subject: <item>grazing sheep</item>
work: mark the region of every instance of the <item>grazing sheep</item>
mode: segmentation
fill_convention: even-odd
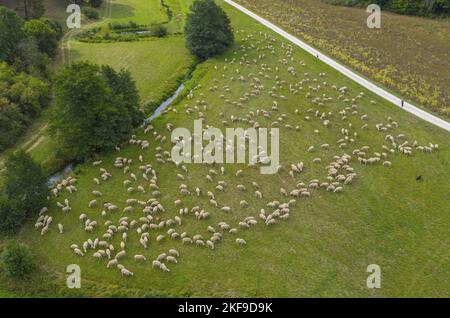
[[[96,190],[92,191],[92,193],[94,196],[101,197],[102,195],[103,194],[99,191]]]
[[[178,262],[177,260],[174,256],[170,256],[170,255],[166,257],[167,262],[175,264],[179,263]]]
[[[142,255],[135,255],[134,258],[135,261],[146,261],[146,257]]]
[[[167,256],[167,255],[166,253],[162,253],[158,255],[156,259],[156,260],[162,262],[160,261],[166,260]]]
[[[188,237],[184,237],[183,239],[182,237],[182,243],[185,244],[192,244],[193,242],[193,240],[192,239]]]
[[[241,238],[236,238],[236,243],[242,246],[246,245],[247,244],[245,240]]]
[[[225,206],[221,208],[222,211],[228,213],[232,212],[231,211],[231,207]]]
[[[152,261],[152,267],[156,267],[160,268],[162,263],[160,261],[156,260]]]
[[[82,257],[85,255],[83,253],[80,249],[76,248],[75,248],[74,251],[75,254]]]
[[[238,223],[239,227],[244,228],[249,228],[250,227],[249,224],[248,224],[245,222],[240,222]]]
[[[170,272],[170,269],[168,268],[167,267],[164,263],[161,263],[160,268],[162,271],[166,272]]]
[[[125,268],[122,268],[121,270],[121,274],[124,276],[134,276],[134,273]]]
[[[343,189],[342,187],[336,187],[333,192],[336,193],[341,193]]]
[[[179,253],[178,251],[174,249],[170,249],[169,252],[169,254],[175,257],[179,257]]]
[[[119,259],[124,257],[126,256],[126,252],[123,250],[119,251],[115,256],[115,259]]]
[[[205,242],[203,240],[199,239],[195,241],[196,246],[205,246]]]
[[[117,259],[114,259],[110,260],[107,264],[107,268],[112,268],[110,267],[116,266],[118,265],[118,261]]]
[[[241,208],[245,208],[249,206],[248,202],[245,200],[241,200],[240,202],[240,206]]]

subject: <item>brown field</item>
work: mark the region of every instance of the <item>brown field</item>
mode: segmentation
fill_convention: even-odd
[[[400,95],[445,117],[450,117],[450,20],[436,20],[417,17],[404,16],[382,11],[381,29],[370,29],[365,25],[368,15],[364,9],[335,6],[316,0],[236,0],[241,4],[271,21],[362,74]]]

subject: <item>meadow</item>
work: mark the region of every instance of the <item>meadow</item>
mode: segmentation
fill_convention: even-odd
[[[155,133],[139,130],[135,139],[148,140],[151,146],[145,151],[135,144],[124,145],[120,152],[112,152],[98,157],[102,164],[94,167],[91,162],[77,167],[74,174],[78,191],[72,194],[64,191],[49,202],[49,214],[54,218],[49,232],[42,237],[32,221],[24,227],[18,237],[29,244],[63,295],[116,296],[282,297],[449,297],[447,278],[449,203],[449,145],[448,133],[411,115],[375,96],[306,53],[288,43],[256,22],[220,1],[230,18],[235,31],[236,43],[226,54],[198,65],[181,96],[165,113],[152,122]],[[169,162],[157,162],[158,153],[172,148],[168,126],[192,128],[194,118],[203,117],[206,124],[223,129],[226,121],[227,127],[249,127],[256,121],[263,127],[275,126],[274,121],[280,122],[280,171],[274,175],[261,175],[258,169],[242,164],[225,164],[225,175],[220,174],[220,165],[186,164],[187,172]],[[161,195],[156,197],[166,210],[153,216],[156,223],[181,216],[181,225],[171,226],[177,233],[200,234],[206,239],[210,236],[207,226],[213,227],[224,236],[214,249],[181,244],[180,239],[171,239],[167,233],[169,227],[150,231],[149,249],[144,249],[138,242],[140,235],[133,229],[129,231],[126,246],[127,256],[119,262],[133,272],[134,277],[123,277],[116,268],[106,268],[107,259],[92,258],[93,250],[89,250],[84,257],[76,256],[70,246],[74,244],[81,246],[88,239],[101,238],[105,230],[104,221],[111,220],[115,225],[123,215],[136,220],[143,215],[137,206],[133,212],[122,213],[127,198],[148,201],[153,195],[138,166],[144,164],[152,164]],[[347,153],[353,158],[349,164],[356,174],[352,183],[344,186],[341,194],[319,189],[310,189],[311,197],[295,198],[287,220],[279,220],[272,226],[266,226],[259,216],[260,208],[272,213],[267,203],[275,200],[287,202],[295,197],[280,194],[280,187],[290,192],[302,181],[307,185],[313,179],[326,180],[328,164]],[[65,290],[65,267],[75,262],[82,268],[82,289]],[[170,274],[153,267],[151,261],[171,248],[176,248],[180,254],[177,265],[169,264]],[[352,151],[368,146],[367,158],[384,151],[392,166],[361,164]],[[369,264],[379,264],[382,270],[382,288],[374,291],[366,287],[366,269]],[[420,152],[414,147],[410,156],[400,153],[398,146],[405,141],[421,145],[438,144],[440,148],[429,153]],[[212,215],[207,220],[198,220],[192,213],[180,215],[176,199],[181,199],[183,208],[197,205]],[[78,218],[83,212],[99,224],[91,233],[85,232]],[[144,186],[147,193],[128,192],[122,181],[131,178],[130,172],[138,176],[132,187]],[[113,166],[117,156],[133,159],[130,170],[125,172]],[[97,186],[92,179],[100,177],[99,167],[108,170],[113,177]],[[120,210],[101,216],[103,202],[118,204]],[[303,161],[306,168],[301,174],[289,175],[290,165]],[[259,223],[247,230],[237,224],[250,215]],[[94,189],[103,193],[96,206],[88,208]],[[218,222],[225,222],[237,230],[237,235],[220,230]],[[71,211],[64,214],[55,204],[69,199]],[[219,208],[211,206],[206,191],[214,192]],[[257,182],[264,198],[256,199],[252,182]],[[192,194],[185,196],[180,194],[180,184],[186,184]],[[117,233],[110,241],[118,251],[121,239]],[[225,192],[216,191],[217,181],[226,181]],[[205,179],[211,168],[218,172],[212,182]],[[147,262],[135,262],[134,254],[145,254]],[[248,243],[242,247],[235,243],[235,238],[243,238]],[[387,134],[395,136],[396,146],[385,139]],[[225,205],[231,207],[232,213],[227,214],[219,209]],[[325,116],[331,123],[327,129],[319,116]],[[58,234],[57,223],[64,224],[64,234]],[[40,293],[36,282],[27,291]],[[242,193],[235,188],[240,183],[248,189]],[[245,198],[249,208],[241,208],[239,202]],[[347,147],[339,147],[341,137],[347,141]],[[157,243],[156,235],[165,235],[165,239]],[[234,176],[239,168],[244,171],[241,177]],[[203,192],[198,198],[195,193],[196,186]],[[375,129],[381,122],[387,131]],[[328,151],[320,146],[326,143],[330,145]],[[261,115],[262,110],[270,114],[268,118]],[[313,163],[314,158],[321,158],[321,163]],[[157,135],[167,137],[163,143]],[[292,65],[296,74],[287,70]],[[332,86],[345,89],[345,94]],[[315,145],[312,153],[306,150]],[[137,159],[143,155],[143,164]],[[384,150],[383,145],[395,152]],[[250,94],[257,87],[259,92]]]
[[[125,0],[108,0],[105,5],[108,11],[107,17],[114,23],[126,23],[130,21],[133,21],[139,24],[145,25],[149,25],[153,23],[159,23],[168,22],[167,14],[160,1]]]
[[[366,25],[367,14],[365,9],[348,7],[334,6],[323,1],[306,0],[273,1],[269,0],[238,0],[237,2],[257,13],[307,42],[316,48],[345,64],[395,93],[413,102],[446,118],[450,117],[450,19],[431,19],[400,15],[383,11],[381,18],[381,29],[369,29]]]
[[[177,88],[178,82],[182,77],[188,74],[190,68],[193,63],[193,59],[185,47],[183,36],[170,36],[162,39],[154,39],[132,42],[96,43],[86,43],[73,40],[71,43],[71,49],[70,53],[72,61],[79,60],[87,60],[101,65],[106,64],[118,69],[124,68],[130,70],[138,88],[143,104],[154,103],[162,100],[163,97]]]

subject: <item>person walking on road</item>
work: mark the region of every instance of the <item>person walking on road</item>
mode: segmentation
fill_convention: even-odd
[[[401,106],[403,109],[404,105],[404,100],[401,100]]]

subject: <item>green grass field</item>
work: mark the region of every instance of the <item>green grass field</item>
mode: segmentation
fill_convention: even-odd
[[[74,194],[62,193],[56,201],[69,200],[72,210],[65,215],[56,206],[54,198],[48,206],[54,221],[48,234],[41,236],[29,223],[18,236],[30,245],[62,291],[65,283],[64,274],[67,265],[75,263],[81,265],[83,281],[81,290],[66,292],[87,296],[137,296],[262,297],[348,297],[448,297],[448,231],[450,198],[448,188],[450,155],[448,133],[422,121],[378,98],[299,49],[294,48],[292,54],[287,51],[288,43],[259,24],[223,3],[235,31],[236,45],[223,56],[198,66],[188,87],[193,88],[194,100],[182,99],[172,107],[178,112],[169,112],[153,121],[156,131],[168,139],[163,143],[154,140],[152,133],[146,135],[140,130],[137,138],[149,140],[150,149],[142,152],[138,146],[127,146],[121,151],[105,155],[101,166],[112,173],[112,178],[98,186],[92,180],[100,175],[99,168],[86,163],[75,170],[78,191]],[[135,273],[133,278],[123,278],[117,269],[106,269],[107,259],[94,259],[92,249],[83,257],[76,257],[69,246],[74,243],[80,246],[85,240],[102,236],[106,219],[115,222],[124,214],[116,211],[102,218],[100,206],[88,209],[88,202],[95,197],[90,193],[95,189],[104,193],[99,202],[111,202],[123,209],[127,198],[146,200],[152,197],[138,167],[138,154],[143,154],[145,163],[151,163],[157,172],[161,196],[157,198],[165,206],[166,212],[155,214],[156,222],[179,215],[173,201],[181,197],[184,207],[200,206],[211,213],[211,219],[199,221],[191,214],[182,217],[182,226],[172,226],[179,233],[186,231],[190,237],[198,233],[208,238],[207,225],[218,228],[217,223],[223,220],[235,228],[246,216],[256,216],[259,224],[247,230],[239,229],[237,234],[223,233],[224,240],[213,249],[181,244],[180,240],[168,239],[165,229],[151,230],[149,247],[146,251],[139,245],[136,230],[130,230],[126,246],[127,256],[119,262]],[[266,128],[283,113],[287,116],[280,128],[280,158],[283,168],[275,175],[261,175],[257,169],[241,165],[226,164],[226,175],[214,177],[214,183],[204,179],[211,166],[197,164],[187,165],[187,173],[169,163],[157,163],[155,157],[157,145],[170,152],[170,134],[165,127],[170,122],[176,127],[191,128],[199,113],[185,114],[186,106],[203,111],[207,125],[223,128],[222,120],[227,119],[230,127],[249,126],[243,121],[231,124],[230,116],[254,119]],[[404,135],[411,145],[416,140],[420,145],[439,144],[439,150],[432,153],[413,152],[409,157],[397,152],[387,156],[393,167],[359,164],[354,155],[351,164],[357,174],[353,184],[344,187],[343,193],[337,194],[321,190],[312,190],[311,198],[299,198],[288,219],[268,228],[258,217],[259,210],[264,207],[267,213],[273,212],[265,205],[271,200],[286,202],[292,198],[279,194],[281,186],[290,192],[300,180],[306,183],[315,178],[324,181],[327,174],[325,167],[333,160],[333,155],[351,154],[354,149],[369,146],[368,156],[383,151],[382,145],[391,146],[385,139],[386,134]],[[178,265],[169,265],[170,274],[151,267],[151,259],[175,247],[181,254]],[[252,97],[240,107],[227,103],[220,97],[226,84],[230,87],[225,99],[237,101],[250,91],[253,77],[258,77],[262,83],[261,94]],[[366,269],[369,264],[379,264],[382,271],[382,289],[374,290],[366,288]],[[128,194],[122,182],[130,177],[130,171],[139,176],[133,187],[142,184],[148,192]],[[349,103],[337,98],[339,94],[330,85],[348,86],[347,98],[351,99],[363,91],[366,96]],[[313,97],[329,96],[334,99],[320,106],[306,96],[310,86],[321,86]],[[82,212],[100,225],[91,233],[85,232],[78,219]],[[112,165],[117,156],[134,159],[127,175]],[[211,206],[206,195],[207,190],[214,192],[220,207],[227,205],[233,208],[231,215]],[[338,147],[337,140],[343,137],[341,128],[348,128],[355,141],[342,150]],[[292,179],[288,173],[290,163],[305,162],[306,170]],[[179,195],[179,185],[185,183],[191,192],[199,186],[203,193],[200,197]],[[388,122],[389,116],[399,123],[399,127],[382,132],[376,130],[375,124]],[[314,112],[330,112],[331,127],[326,129]],[[306,78],[310,79],[296,95],[288,88]],[[255,198],[252,181],[259,183],[263,197],[262,201]],[[271,113],[270,119],[249,114],[263,109]],[[229,183],[223,193],[214,188],[220,179]],[[145,254],[147,262],[138,263],[133,260],[133,254]],[[143,216],[139,208],[128,214],[131,220]],[[234,241],[237,236],[248,241],[245,247],[238,246]],[[119,249],[120,235],[115,235],[110,243]],[[238,202],[243,199],[249,202],[249,208],[241,209]],[[287,97],[283,99],[269,96],[270,90]],[[270,111],[274,100],[278,101],[280,111]],[[287,67],[294,65],[298,75],[288,74]],[[154,238],[160,234],[166,234],[165,241],[158,243]],[[65,234],[58,234],[57,223],[64,224]],[[237,184],[245,184],[247,192],[236,191]],[[237,179],[234,175],[239,168],[244,170],[243,176]],[[348,107],[346,121],[338,113]],[[299,131],[286,128],[284,124],[301,127]],[[331,144],[328,151],[319,148],[323,143]],[[311,144],[317,148],[312,154],[306,151]],[[357,114],[352,114],[351,104],[357,104]],[[92,48],[93,56],[102,57],[101,53]],[[311,163],[315,157],[320,157],[323,163]],[[177,179],[179,172],[185,176],[184,182]],[[246,78],[244,82],[236,80],[241,74]],[[360,117],[367,113],[369,120],[363,121]],[[145,83],[139,83],[140,90],[145,90]],[[417,175],[422,175],[422,181],[416,182]],[[105,49],[103,61],[109,59]],[[370,126],[365,130],[360,128],[366,123]],[[212,86],[218,86],[218,90],[208,90]]]
[[[175,89],[180,76],[186,75],[193,62],[193,60],[185,46],[183,36],[171,36],[163,39],[152,39],[147,41],[127,42],[105,43],[97,43],[93,44],[74,41],[71,42],[71,60],[87,60],[99,64],[107,64],[117,69],[124,68],[130,70],[136,82],[141,98],[144,103],[155,101],[159,101],[163,95]]]
[[[145,25],[149,25],[153,23],[160,23],[167,22],[167,15],[159,0],[151,0],[147,1],[137,0],[106,0],[103,6],[107,8],[108,12],[105,17],[110,19],[111,22],[118,23],[126,23],[130,21],[133,21],[139,24]]]

